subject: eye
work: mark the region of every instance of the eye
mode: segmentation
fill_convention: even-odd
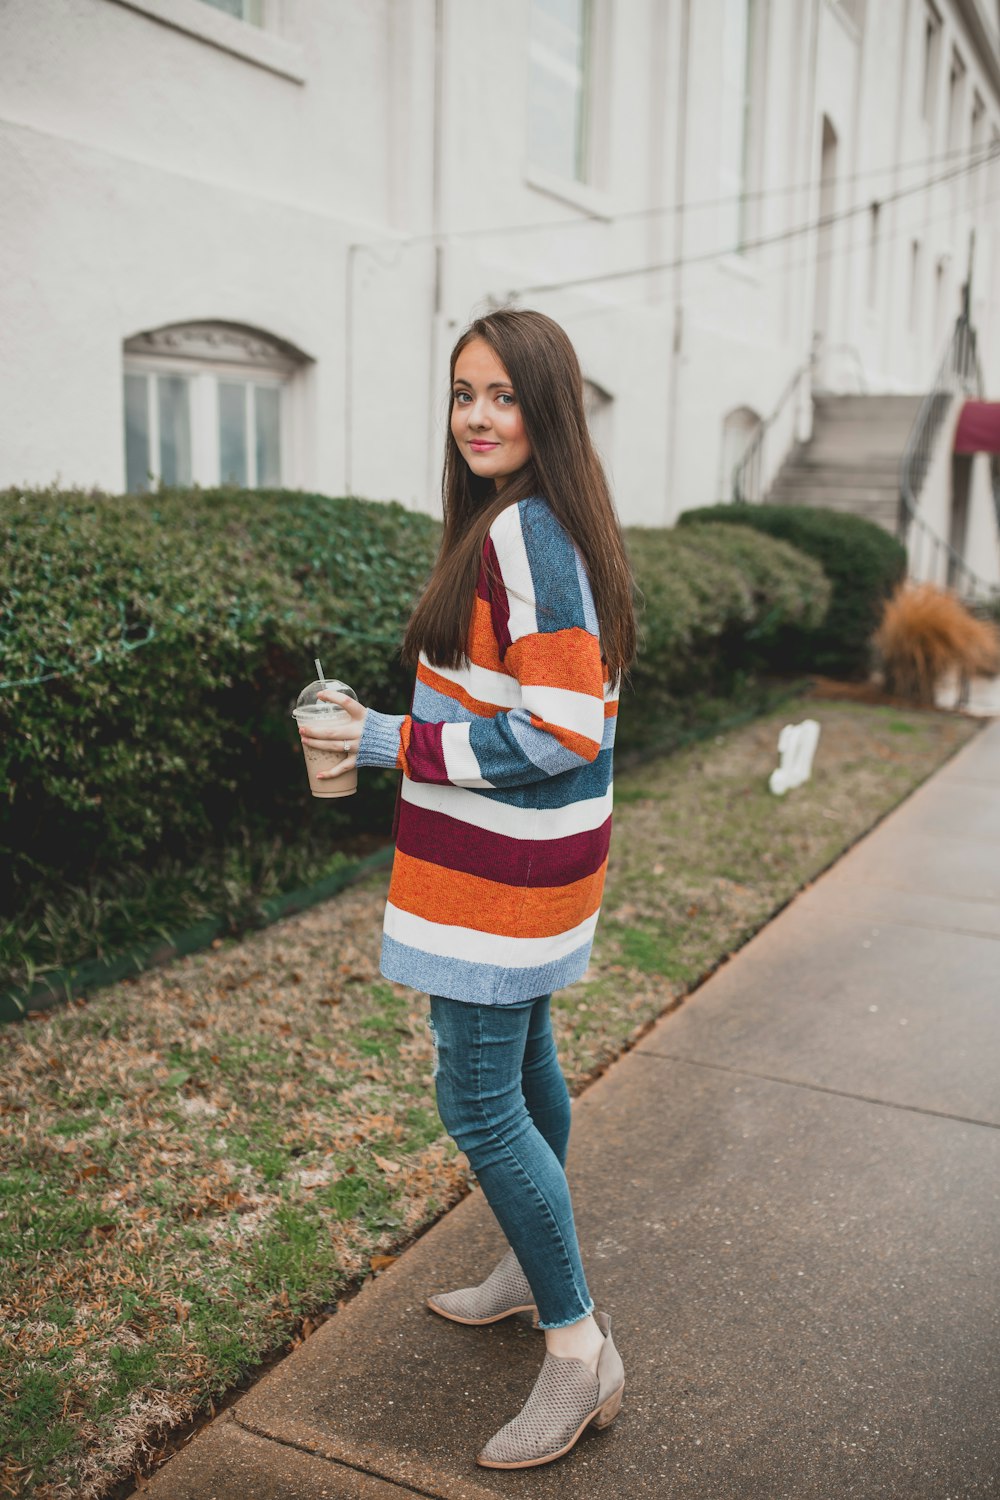
[[[471,399],[470,393],[460,390],[455,390],[453,393],[453,397],[455,404],[462,404],[466,398]]]
[[[502,403],[508,404],[512,406],[516,404],[516,399],[511,393],[500,393],[497,399]]]

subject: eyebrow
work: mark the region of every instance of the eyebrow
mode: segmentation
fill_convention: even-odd
[[[487,386],[487,390],[492,390],[504,388],[513,390],[511,381],[506,382],[492,382]],[[463,385],[469,389],[473,389],[471,383],[461,378],[457,378],[453,383],[456,385]]]

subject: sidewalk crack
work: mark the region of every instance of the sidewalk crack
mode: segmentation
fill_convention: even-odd
[[[447,1490],[439,1488],[424,1488],[414,1482],[402,1479],[387,1470],[372,1463],[351,1460],[308,1447],[301,1442],[279,1436],[237,1416],[233,1408],[233,1420],[245,1431],[266,1441],[274,1443],[361,1475],[378,1480],[397,1489],[401,1495],[416,1495],[428,1500],[451,1500],[451,1496]],[[465,1492],[471,1500],[494,1500],[494,1496],[479,1488],[466,1486]]]
[[[1000,1121],[992,1121],[928,1107],[894,1101],[804,1080],[790,1078],[751,1069],[674,1054],[660,1052],[648,1047],[632,1050],[631,1057],[649,1056],[742,1077],[752,1078],[807,1091],[818,1092],[886,1108],[924,1115],[982,1127],[993,1130],[1000,1129]]]

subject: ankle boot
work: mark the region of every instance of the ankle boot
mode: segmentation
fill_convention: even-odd
[[[589,1422],[600,1429],[609,1425],[619,1412],[624,1388],[624,1367],[612,1339],[609,1315],[595,1311],[594,1317],[605,1338],[596,1374],[579,1358],[556,1356],[547,1351],[539,1376],[521,1412],[490,1439],[476,1459],[481,1466],[505,1469],[535,1466],[552,1461],[571,1450]]]
[[[522,1311],[531,1311],[537,1327],[538,1315],[532,1291],[513,1249],[509,1249],[501,1260],[481,1285],[433,1295],[427,1298],[427,1305],[442,1316],[457,1322],[467,1324],[488,1324]]]

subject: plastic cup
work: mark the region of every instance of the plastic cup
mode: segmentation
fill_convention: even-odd
[[[357,767],[333,779],[319,780],[319,773],[331,770],[346,758],[335,733],[331,737],[329,750],[302,745],[311,793],[314,797],[326,799],[348,796],[357,790]],[[350,687],[338,680],[314,681],[302,692],[292,713],[298,725],[321,728],[324,733],[342,727],[347,728],[351,722],[351,717],[346,710],[333,703],[317,701],[319,691],[331,690],[356,699],[356,695]]]

